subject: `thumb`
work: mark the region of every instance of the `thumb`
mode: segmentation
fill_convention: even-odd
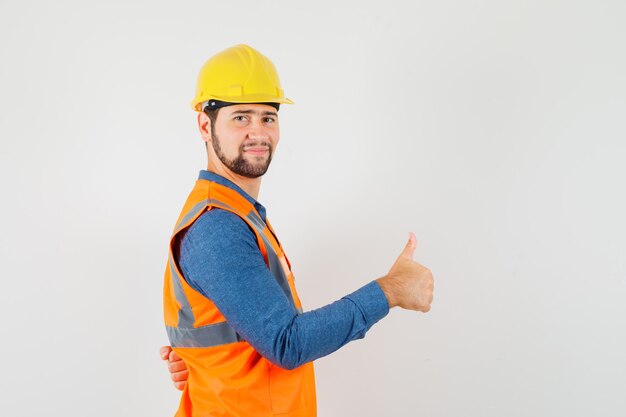
[[[416,240],[416,238],[413,232],[409,232],[409,239],[400,256],[401,257],[408,259],[413,259],[413,255],[417,245]]]

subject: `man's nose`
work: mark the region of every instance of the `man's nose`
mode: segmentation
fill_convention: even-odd
[[[268,139],[269,137],[268,129],[260,122],[252,122],[249,127],[248,136],[252,139],[257,139],[259,140]]]

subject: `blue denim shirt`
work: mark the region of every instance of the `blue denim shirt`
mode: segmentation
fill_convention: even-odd
[[[258,246],[255,235],[246,222],[231,212],[219,209],[213,209],[201,215],[180,239],[178,259],[184,277],[191,286],[212,301],[234,329],[264,357],[283,368],[291,369],[333,352],[353,340],[363,338],[372,325],[388,314],[389,307],[386,297],[378,284],[374,281],[328,305],[299,315],[267,267]],[[234,183],[214,173],[202,170],[199,178],[215,182],[235,190],[254,205],[264,221],[266,221],[266,209]]]

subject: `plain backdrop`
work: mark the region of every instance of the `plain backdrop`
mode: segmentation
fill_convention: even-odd
[[[432,312],[423,314],[394,309],[363,338],[316,362],[319,416],[626,416],[626,46],[626,5],[622,0],[436,1],[235,1],[0,1],[0,101],[1,263],[0,416],[172,416],[180,399],[157,352],[167,342],[162,317],[162,283],[169,236],[182,205],[206,159],[190,103],[199,69],[211,55],[237,43],[249,43],[275,62],[286,94],[297,104],[280,108],[281,142],[259,194],[293,264],[305,310],[323,306],[385,274],[402,249],[411,230],[418,236],[416,260],[432,269],[436,282]]]

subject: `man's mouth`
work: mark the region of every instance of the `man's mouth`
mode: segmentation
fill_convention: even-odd
[[[243,148],[244,152],[249,153],[255,155],[262,155],[270,151],[268,147],[260,146],[253,146],[251,147],[245,147]]]

